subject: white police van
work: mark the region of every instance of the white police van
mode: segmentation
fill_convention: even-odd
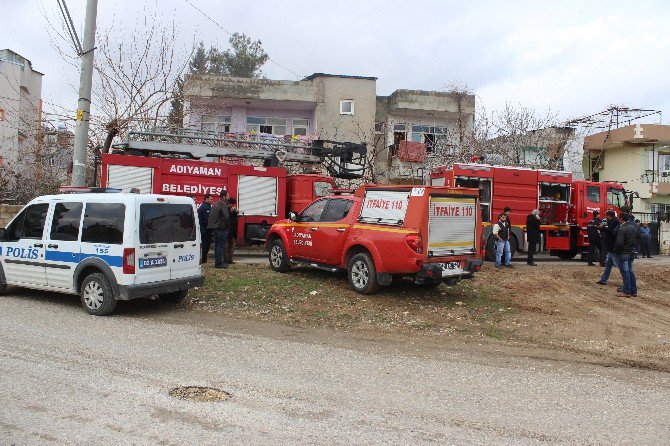
[[[32,200],[10,223],[5,230],[0,229],[0,295],[4,293],[8,285],[80,295],[83,307],[91,314],[104,316],[113,312],[118,300],[127,300],[156,294],[164,302],[175,303],[185,299],[189,288],[200,286],[204,283],[200,259],[200,234],[194,201],[187,197],[118,193],[79,193],[44,196]]]

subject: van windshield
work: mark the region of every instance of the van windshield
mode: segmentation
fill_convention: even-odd
[[[193,209],[191,205],[185,204],[149,203],[140,205],[140,243],[145,244],[179,242],[192,241],[196,240],[195,223]]]

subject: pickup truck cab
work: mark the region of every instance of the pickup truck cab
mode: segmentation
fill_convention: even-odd
[[[279,221],[272,226],[266,241],[271,269],[286,273],[293,264],[305,264],[332,271],[347,270],[351,287],[361,294],[372,294],[378,291],[380,285],[390,285],[394,276],[411,276],[417,284],[429,287],[436,286],[443,282],[452,285],[465,276],[471,276],[481,268],[481,221],[478,189],[431,186],[425,187],[362,185],[352,196],[338,195],[323,197],[311,203],[299,214],[291,214],[291,219]]]
[[[188,289],[202,285],[204,281],[200,259],[200,234],[194,201],[190,198],[147,194],[109,193],[74,193],[38,197],[26,205],[5,229],[0,229],[0,296],[4,293],[7,285],[79,295],[84,309],[90,314],[103,316],[113,312],[118,300],[127,300],[156,294],[163,302],[176,303],[186,298]]]

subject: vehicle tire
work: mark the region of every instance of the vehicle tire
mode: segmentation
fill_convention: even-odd
[[[276,271],[284,273],[290,271],[290,264],[286,250],[283,243],[280,239],[276,239],[271,243],[269,251],[269,262],[272,269]]]
[[[6,292],[7,285],[2,283],[0,283],[0,296],[4,295]]]
[[[348,263],[348,280],[353,290],[362,294],[373,294],[379,291],[379,284],[377,280],[376,268],[373,260],[369,254],[365,253],[360,253],[353,256]]]
[[[559,259],[564,260],[569,260],[573,259],[577,254],[578,252],[577,250],[561,251],[558,250],[550,252],[551,255],[556,255]]]
[[[98,316],[103,316],[111,314],[114,310],[117,304],[110,285],[103,273],[93,273],[85,277],[82,283],[80,292],[82,305],[86,311],[90,314]]]
[[[158,297],[160,301],[166,304],[176,304],[182,302],[186,297],[188,293],[188,290],[181,290],[177,291],[168,293],[158,294]]]
[[[496,258],[495,245],[495,238],[492,234],[488,239],[486,245],[486,260],[493,262],[495,262]]]
[[[518,243],[516,237],[512,235],[509,239],[511,260],[512,260],[517,252],[518,247]]]

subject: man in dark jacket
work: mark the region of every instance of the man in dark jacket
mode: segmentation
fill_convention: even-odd
[[[597,283],[601,285],[605,285],[610,275],[613,266],[618,266],[617,257],[613,250],[616,239],[616,234],[619,224],[614,211],[610,209],[605,212],[606,219],[601,225],[602,236],[601,239],[601,245],[607,252],[605,263],[605,268],[601,277]]]
[[[200,226],[202,243],[202,259],[203,263],[207,262],[208,253],[210,249],[213,235],[213,231],[207,227],[210,213],[212,206],[211,204],[212,200],[211,194],[205,194],[204,199],[200,206],[198,208],[198,217]]]
[[[209,229],[213,230],[215,241],[215,268],[226,268],[227,266],[223,261],[223,256],[226,251],[229,226],[229,216],[227,200],[228,198],[227,190],[222,190],[220,194],[220,199],[213,205],[209,215],[208,226]]]
[[[601,241],[600,234],[598,229],[603,221],[599,217],[599,211],[594,209],[593,214],[593,218],[588,222],[587,226],[587,230],[589,241],[588,264],[590,266],[595,266],[594,261],[596,258],[596,252],[600,252],[601,248]],[[601,263],[599,259],[599,263]]]
[[[233,260],[233,256],[235,248],[235,241],[237,237],[238,225],[238,212],[236,199],[232,197],[228,198],[229,222],[229,228],[227,246],[225,261],[226,263],[231,264],[235,263]]]
[[[527,264],[533,266],[537,265],[534,261],[534,254],[536,251],[537,244],[540,242],[540,225],[539,210],[535,209],[527,216],[526,225],[526,232],[528,244],[528,255]]]
[[[618,264],[623,280],[622,292],[617,295],[621,297],[637,297],[637,290],[636,279],[633,268],[633,264],[637,253],[638,237],[638,229],[633,222],[629,221],[629,214],[622,213],[620,216],[621,225],[618,229],[614,250],[618,257]]]

